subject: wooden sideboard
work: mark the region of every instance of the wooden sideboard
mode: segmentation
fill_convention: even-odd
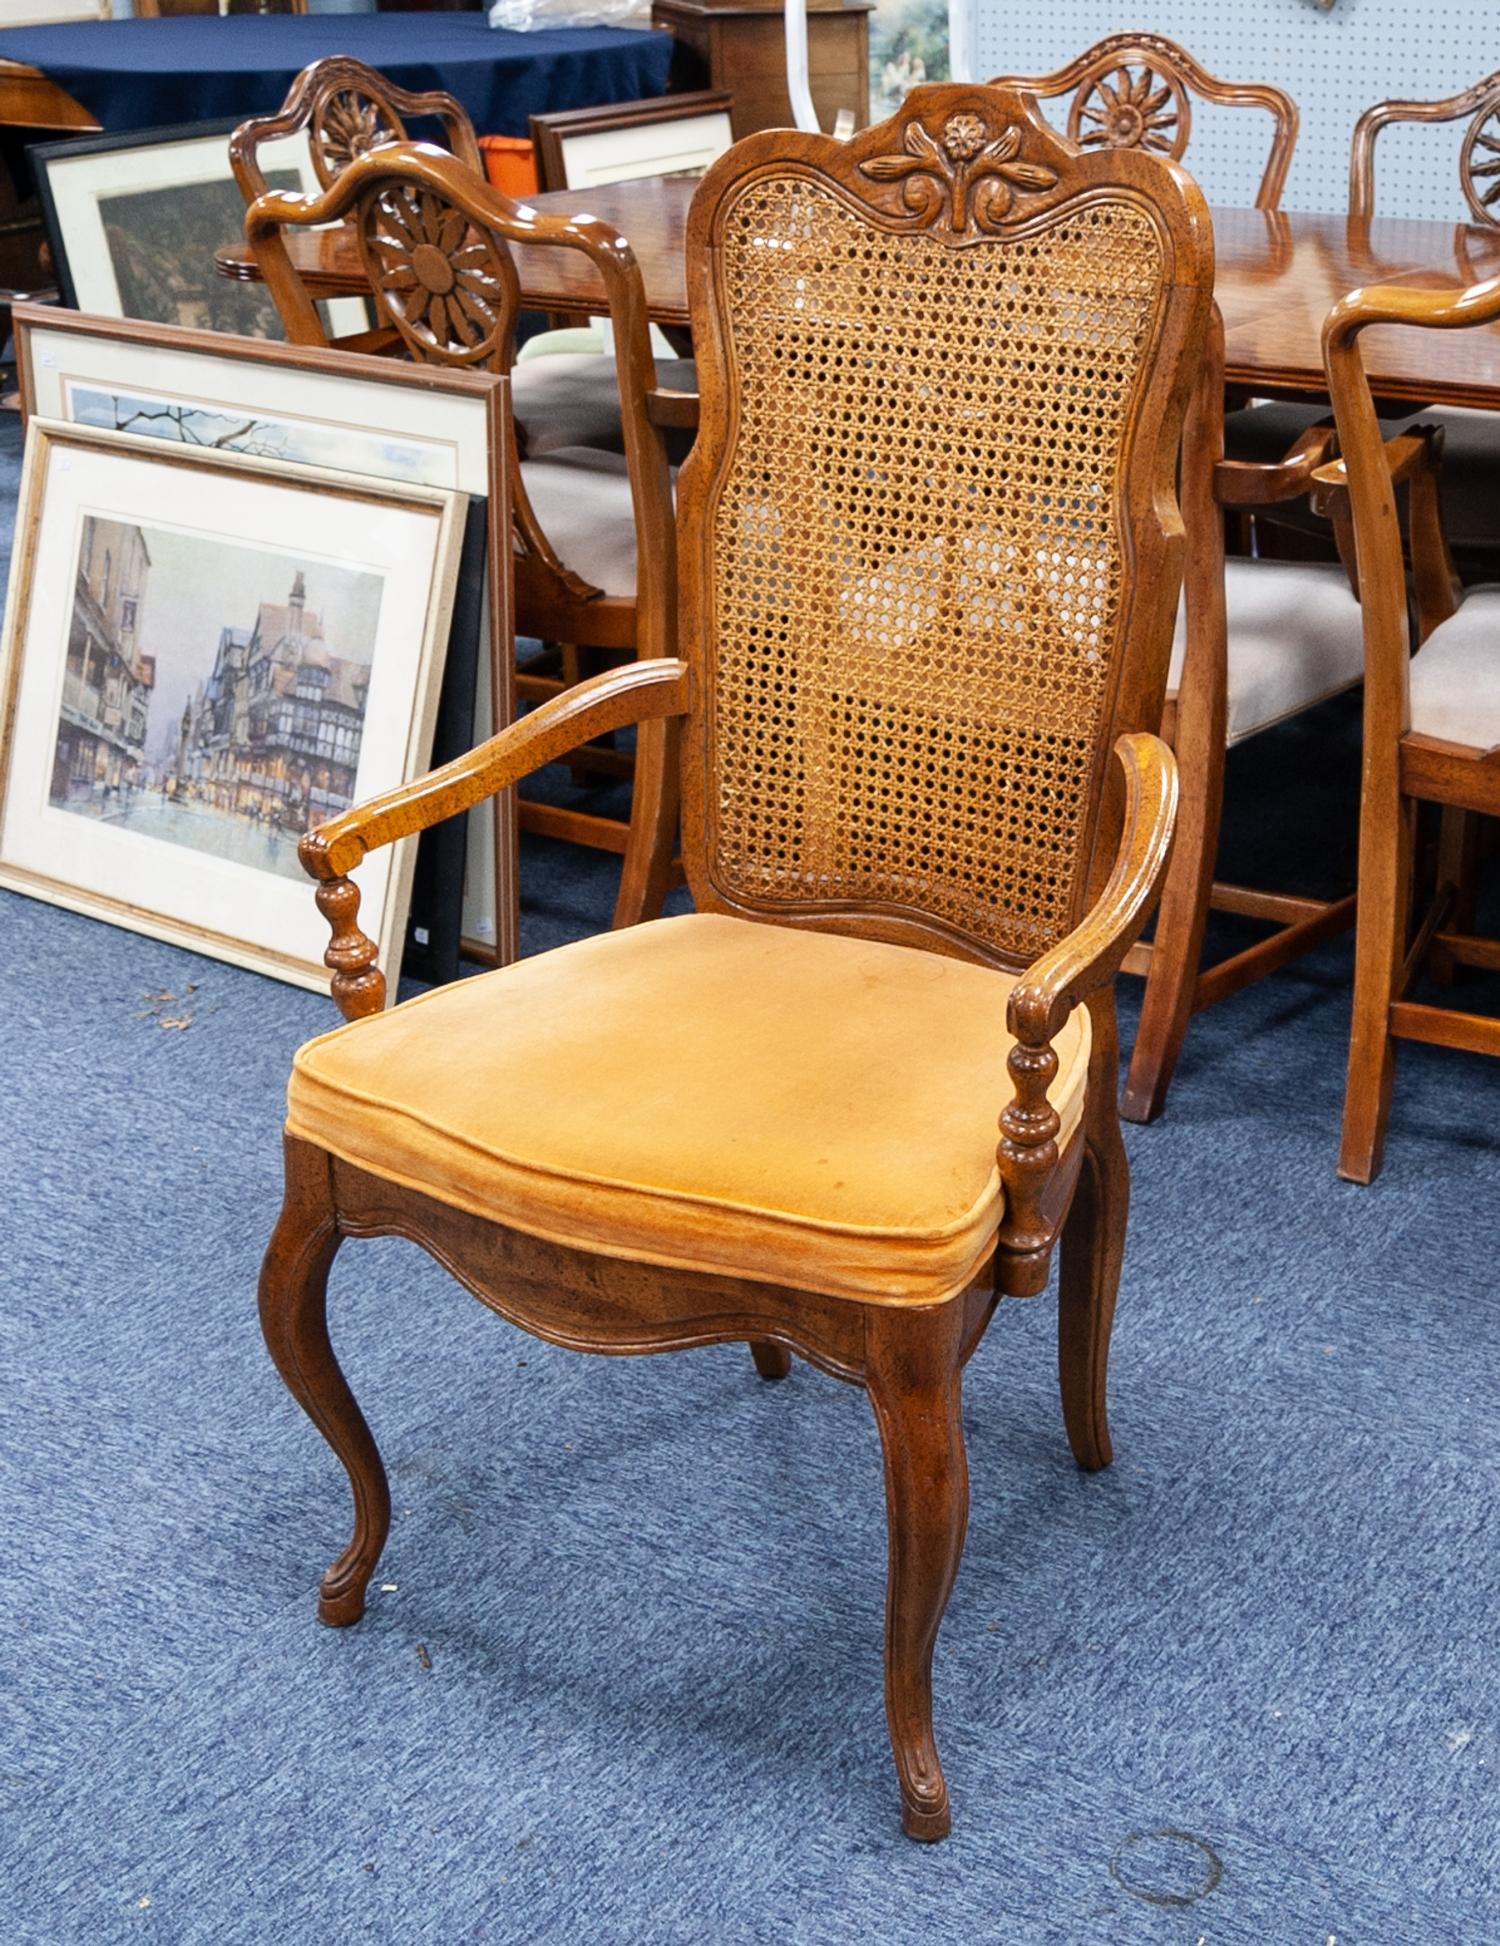
[[[784,8],[774,0],[653,0],[652,25],[668,30],[700,59],[702,77],[677,84],[730,90],[733,95],[732,126],[736,140],[759,129],[794,125],[786,81]],[[875,0],[808,0],[808,54],[811,91],[821,124],[830,130],[840,109],[853,109],[856,127],[869,121],[868,18]]]

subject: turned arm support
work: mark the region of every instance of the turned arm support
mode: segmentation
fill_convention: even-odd
[[[453,762],[353,808],[304,835],[297,849],[302,867],[319,882],[315,900],[334,934],[324,960],[333,973],[332,994],[349,1020],[380,1011],[385,1001],[385,979],[377,964],[377,947],[358,926],[359,891],[348,875],[369,852],[454,816],[603,733],[630,725],[685,714],[688,700],[688,665],[676,659],[655,659],[623,665],[566,690]]]
[[[1126,802],[1123,829],[1112,872],[1098,901],[1077,927],[1041,957],[1020,977],[1010,997],[1007,1025],[1019,1048],[1043,1049],[1054,1039],[1075,1006],[1090,993],[1111,981],[1142,932],[1154,906],[1170,854],[1178,801],[1178,769],[1169,747],[1154,734],[1139,732],[1120,738],[1114,748],[1125,774]]]
[[[1155,906],[1170,854],[1179,796],[1176,760],[1163,740],[1146,732],[1120,737],[1115,749],[1125,773],[1126,801],[1123,829],[1113,869],[1101,896],[1080,925],[1041,957],[1018,979],[1009,1001],[1007,1024],[1015,1043],[1007,1061],[1014,1095],[1001,1114],[997,1166],[1005,1188],[1006,1206],[997,1241],[997,1281],[1004,1295],[1027,1296],[1044,1289],[1061,1212],[1055,1208],[1060,1118],[1047,1093],[1060,1067],[1053,1042],[1075,1006],[1114,977]]]

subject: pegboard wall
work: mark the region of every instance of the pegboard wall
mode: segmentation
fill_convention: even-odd
[[[1189,49],[1209,71],[1228,81],[1270,81],[1289,92],[1300,108],[1301,127],[1282,203],[1291,210],[1342,211],[1347,205],[1349,146],[1354,124],[1365,107],[1388,98],[1440,99],[1500,70],[1500,10],[1488,0],[1340,0],[1327,12],[1307,0],[1052,0],[1045,8],[1010,0],[974,0],[977,74],[1048,74],[1107,34],[1138,28],[1163,34]],[[1464,123],[1445,127],[1397,126],[1382,133],[1376,148],[1376,213],[1454,221],[1467,217],[1456,166]],[[1212,204],[1251,204],[1269,142],[1269,120],[1259,113],[1195,103],[1186,166],[1197,176]],[[1066,100],[1048,106],[1049,117],[1065,116]]]

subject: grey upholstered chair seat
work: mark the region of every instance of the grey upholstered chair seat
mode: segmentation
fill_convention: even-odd
[[[610,596],[633,597],[636,591],[636,538],[631,493],[624,457],[611,452],[573,448],[523,462],[521,471],[527,495],[543,530],[564,565]]]
[[[512,398],[522,458],[539,458],[563,449],[590,448],[623,453],[623,437],[617,375],[612,353],[568,352],[522,360],[511,374]],[[663,389],[685,392],[697,391],[696,367],[691,359],[656,360],[657,384]]]
[[[1458,612],[1435,630],[1412,661],[1410,676],[1411,729],[1420,734],[1486,751],[1500,747],[1500,586],[1482,586],[1470,591]]]
[[[1227,743],[1231,746],[1358,683],[1363,677],[1363,634],[1360,608],[1341,564],[1231,559],[1226,564],[1228,691]],[[1186,644],[1184,612],[1180,605],[1167,684],[1175,696],[1181,679]]]

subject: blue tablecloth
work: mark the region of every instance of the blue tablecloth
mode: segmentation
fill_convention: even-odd
[[[118,132],[268,112],[279,107],[297,73],[322,55],[353,55],[409,90],[443,89],[458,97],[480,133],[525,136],[529,114],[649,97],[664,92],[673,43],[666,33],[600,28],[517,33],[489,28],[484,14],[390,14],[346,16],[187,18],[0,29],[0,58],[34,65],[89,110],[107,131]]]

